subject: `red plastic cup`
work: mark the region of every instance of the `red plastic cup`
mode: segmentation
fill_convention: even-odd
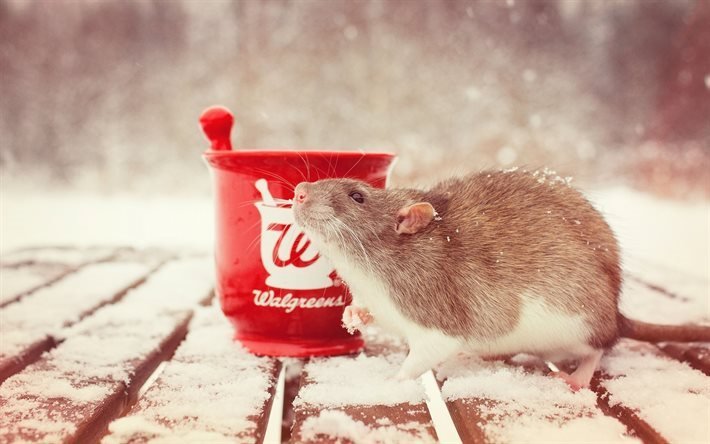
[[[202,114],[200,122],[212,146],[202,156],[211,168],[214,186],[216,213],[216,291],[223,311],[235,327],[235,338],[251,351],[263,355],[300,357],[354,353],[362,348],[363,342],[359,334],[351,335],[341,326],[342,313],[352,300],[347,288],[336,284],[333,266],[325,257],[320,255],[304,234],[295,227],[291,208],[295,185],[303,181],[345,177],[363,180],[376,187],[384,187],[394,160],[394,154],[327,151],[262,150],[231,150],[229,135],[233,121],[231,113],[224,107],[211,107]]]

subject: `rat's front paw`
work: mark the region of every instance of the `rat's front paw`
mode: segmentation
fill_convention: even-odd
[[[365,309],[352,305],[346,307],[343,313],[342,322],[343,325],[350,334],[354,334],[356,330],[360,330],[364,326],[372,322],[373,318],[371,314]]]

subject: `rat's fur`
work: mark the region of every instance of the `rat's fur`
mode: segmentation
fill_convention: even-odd
[[[608,224],[581,194],[558,177],[544,173],[496,171],[447,180],[426,191],[411,189],[379,190],[356,180],[334,179],[298,185],[296,192],[308,197],[294,206],[296,221],[322,252],[332,260],[337,271],[351,288],[355,302],[372,311],[375,320],[407,337],[412,353],[432,354],[430,359],[415,356],[417,363],[409,363],[406,376],[416,376],[458,349],[465,346],[483,354],[530,352],[552,359],[595,357],[589,365],[595,367],[602,350],[614,344],[629,322],[618,313],[621,273],[618,245]],[[438,213],[429,224],[414,234],[401,234],[396,231],[400,209],[419,202],[429,202]],[[362,194],[364,203],[357,203],[349,196],[353,191]]]

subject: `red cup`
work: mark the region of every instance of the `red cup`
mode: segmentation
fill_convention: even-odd
[[[320,255],[303,233],[295,227],[291,208],[295,185],[303,181],[345,177],[363,180],[376,187],[384,187],[394,160],[394,154],[327,151],[261,150],[232,150],[229,138],[233,117],[227,108],[211,107],[202,114],[200,122],[212,146],[202,155],[211,168],[214,185],[216,213],[216,290],[223,311],[235,327],[235,338],[253,353],[265,355],[300,357],[354,353],[362,348],[363,342],[359,334],[351,335],[341,326],[342,313],[352,299],[345,285],[336,285],[334,268],[326,257]]]

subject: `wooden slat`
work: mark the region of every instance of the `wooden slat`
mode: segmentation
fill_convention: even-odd
[[[131,289],[142,283],[155,267],[154,265],[135,262],[92,264],[83,269],[50,286],[43,288],[15,303],[0,309],[0,334],[3,338],[0,344],[0,383],[35,360],[42,352],[50,349],[57,341],[57,334],[64,328],[75,323],[100,307],[118,299]]]
[[[189,312],[158,315],[151,321],[147,320],[132,325],[132,331],[123,326],[114,330],[107,328],[97,331],[85,330],[83,334],[71,338],[20,373],[8,379],[0,388],[0,408],[3,412],[0,422],[0,442],[9,443],[26,441],[35,442],[66,442],[87,443],[96,442],[103,433],[109,421],[120,414],[124,410],[130,399],[155,368],[175,347],[186,331]],[[130,341],[132,348],[129,353],[122,349],[120,357],[110,356],[117,348],[118,337],[123,346]],[[87,357],[83,351],[90,341],[91,350],[103,349],[107,351],[104,355]]]
[[[253,356],[233,340],[233,328],[217,309],[209,308],[201,311],[191,325],[189,334],[163,372],[126,417],[114,421],[110,426],[110,434],[103,439],[103,443],[144,443],[156,439],[166,442],[261,442],[266,428],[276,383],[281,365],[277,359]]]
[[[645,285],[654,290],[665,294],[667,298],[675,299],[679,301],[696,300],[706,300],[710,283],[707,275],[703,276],[690,274],[682,270],[673,269],[666,266],[652,263],[647,261],[632,260],[624,267],[628,270],[625,277],[626,280],[634,280]]]
[[[70,267],[62,264],[34,264],[18,267],[0,267],[0,273],[1,277],[0,282],[0,308],[17,301],[24,296],[53,283],[74,270]]]
[[[290,442],[339,442],[343,441],[364,442],[436,442],[436,433],[425,402],[424,388],[418,380],[398,381],[395,376],[405,356],[401,346],[396,346],[388,341],[384,344],[370,340],[368,349],[356,357],[314,358],[305,365],[298,396],[295,402],[295,418]]]
[[[654,286],[650,286],[645,283],[632,279],[626,279],[620,300],[620,309],[624,315],[642,321],[663,324],[675,324],[710,323],[710,313],[707,308],[708,300],[707,296],[709,289],[704,294],[690,293],[686,296],[672,295]]]
[[[51,247],[27,248],[8,253],[3,255],[0,261],[0,265],[4,267],[14,267],[33,264],[60,264],[71,267],[78,267],[85,264],[107,260],[111,259],[118,253],[126,249],[115,247],[91,247],[79,248],[66,246],[64,247]]]
[[[674,358],[687,363],[692,367],[710,376],[710,344],[665,343],[658,345],[660,349],[670,356]]]
[[[623,424],[607,416],[597,407],[595,394],[590,390],[571,391],[566,384],[547,375],[548,371],[541,360],[530,357],[519,356],[507,361],[482,361],[474,357],[461,355],[438,368],[437,377],[440,381],[443,396],[462,442],[510,442],[529,441],[532,437],[539,442],[577,442],[598,441],[635,442],[635,438],[629,436]]]
[[[0,408],[3,412],[0,422],[0,442],[38,441],[43,442],[96,442],[103,434],[108,423],[122,413],[160,361],[170,356],[185,334],[192,307],[204,300],[211,289],[211,272],[205,261],[180,261],[168,264],[118,303],[106,306],[79,323],[64,331],[66,340],[29,367],[8,379],[0,388]]]
[[[102,262],[138,262],[150,265],[155,268],[160,264],[175,258],[176,254],[163,250],[157,249],[137,250],[130,248],[96,248],[87,250],[63,248],[60,255],[54,254],[47,255],[45,249],[30,249],[19,252],[18,262],[3,263],[0,267],[0,273],[3,277],[0,281],[0,308],[18,301],[22,298],[39,290],[45,288],[91,264]],[[65,263],[55,262],[64,259]]]
[[[707,422],[710,417],[710,379],[706,375],[664,355],[653,345],[629,340],[621,340],[602,360],[602,375],[593,381],[593,387],[599,396],[600,405],[618,418],[637,433],[645,442],[710,442],[710,427]]]

